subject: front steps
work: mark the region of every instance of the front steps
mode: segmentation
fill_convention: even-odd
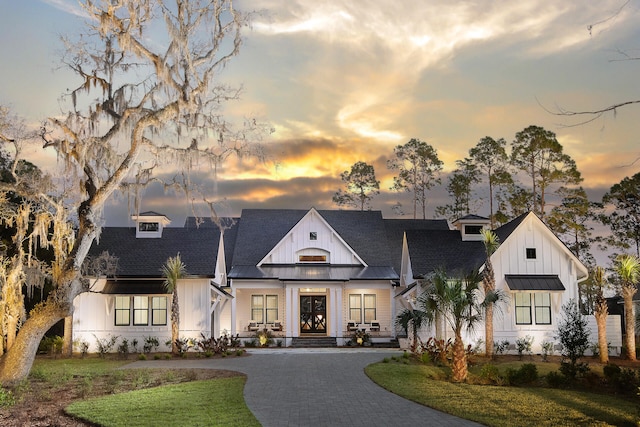
[[[291,346],[289,347],[296,348],[324,348],[337,347],[337,342],[335,337],[296,337],[292,339]]]

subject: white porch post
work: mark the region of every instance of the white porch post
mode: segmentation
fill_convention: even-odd
[[[395,292],[395,288],[392,286],[390,290],[391,314],[391,324],[389,325],[392,338],[396,338],[396,331],[395,324],[397,308],[396,305]]]
[[[235,335],[239,332],[237,332],[236,317],[236,308],[237,303],[236,290],[232,283],[231,285],[231,294],[233,298],[232,297],[231,304],[231,335]]]

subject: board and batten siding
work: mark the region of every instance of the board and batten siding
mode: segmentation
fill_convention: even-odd
[[[361,264],[349,247],[345,245],[335,232],[320,218],[317,213],[309,214],[295,226],[288,235],[284,237],[267,257],[263,261],[263,263],[270,264],[294,264],[299,262],[298,255],[327,255],[326,263],[347,265],[348,264]],[[311,240],[310,234],[315,232],[316,240]]]
[[[149,326],[115,326],[115,298],[118,294],[104,294],[97,292],[86,292],[77,296],[74,301],[73,339],[89,343],[89,352],[97,352],[97,339],[109,339],[117,335],[118,340],[112,351],[117,351],[117,346],[123,339],[127,339],[130,345],[135,338],[138,342],[138,349],[142,348],[145,337],[157,337],[160,343],[159,351],[166,351],[165,342],[171,339],[171,322],[170,318],[171,302],[171,295],[163,294],[157,296],[167,296],[167,325]],[[201,332],[208,336],[210,332],[209,299],[209,279],[186,279],[180,281],[178,287],[178,295],[180,306],[180,337],[200,339]],[[104,286],[104,281],[100,281],[95,288],[100,291]]]

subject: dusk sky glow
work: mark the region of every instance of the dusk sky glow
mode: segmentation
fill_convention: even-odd
[[[572,126],[588,118],[559,117],[545,111],[598,109],[618,102],[640,98],[636,61],[623,60],[622,51],[636,57],[640,44],[640,2],[620,0],[558,2],[550,0],[504,1],[363,1],[245,0],[234,3],[237,8],[262,11],[245,31],[245,42],[238,57],[231,61],[223,76],[227,82],[244,86],[242,99],[225,107],[228,118],[258,117],[276,130],[263,142],[268,158],[263,164],[247,158],[231,162],[219,170],[215,191],[226,200],[222,215],[239,215],[241,208],[336,208],[330,198],[341,186],[340,173],[359,160],[374,165],[383,192],[373,200],[372,207],[392,217],[391,206],[400,201],[409,216],[412,211],[409,195],[390,191],[393,174],[386,166],[395,146],[415,137],[434,145],[448,173],[484,135],[513,141],[515,133],[533,124],[555,132],[566,153],[572,156],[583,176],[583,186],[595,200],[613,184],[639,170],[638,107],[626,107],[587,124]],[[58,99],[64,90],[78,83],[71,74],[58,66],[62,46],[58,35],[77,32],[81,24],[76,0],[0,0],[0,55],[2,59],[0,101],[33,124],[60,113]],[[190,211],[156,185],[145,192],[142,209],[164,212],[179,226]],[[127,201],[118,197],[106,210],[107,225],[127,225]],[[434,190],[427,209],[431,215],[435,207],[446,203],[446,172],[442,177],[443,185]],[[34,147],[32,153],[39,159],[53,159],[53,153],[44,154]],[[488,215],[488,202],[476,213]],[[481,199],[486,195],[480,190],[476,196]]]

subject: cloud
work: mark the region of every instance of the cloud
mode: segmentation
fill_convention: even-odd
[[[80,7],[78,5],[77,1],[63,0],[41,0],[42,2],[47,4],[57,9],[69,14],[84,18],[88,18],[86,12]]]

